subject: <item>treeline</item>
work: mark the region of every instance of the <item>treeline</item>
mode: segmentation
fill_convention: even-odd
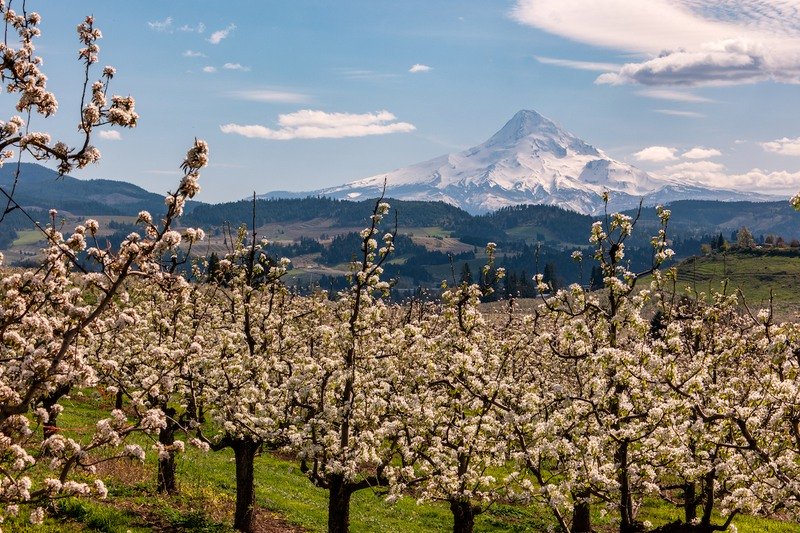
[[[343,226],[359,226],[370,212],[375,200],[353,201],[338,200],[326,197],[307,197],[298,199],[260,199],[199,206],[183,218],[184,222],[191,225],[218,226],[230,223],[235,226],[245,221],[250,224],[255,216],[256,227],[271,223],[276,223],[313,220],[317,218],[330,219]],[[390,216],[393,224],[396,216],[398,226],[402,228],[429,226],[437,226],[453,230],[472,218],[469,214],[458,208],[442,202],[431,202],[391,200],[393,210]]]

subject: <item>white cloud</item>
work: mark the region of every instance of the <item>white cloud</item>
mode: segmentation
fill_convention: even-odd
[[[122,139],[121,133],[116,130],[102,130],[97,133],[101,139],[108,140],[116,141]]]
[[[682,154],[682,158],[693,159],[707,159],[713,157],[717,157],[722,155],[721,151],[714,149],[708,149],[701,147],[695,147],[687,151]]]
[[[358,137],[412,131],[416,129],[412,124],[403,122],[395,122],[396,116],[385,110],[374,113],[357,114],[345,113],[331,113],[315,110],[301,110],[294,113],[279,115],[278,120],[279,129],[273,129],[260,125],[251,125],[227,124],[219,126],[222,132],[236,134],[251,138],[258,138],[276,140],[335,138]]]
[[[217,71],[216,67],[212,66],[206,66],[202,68],[202,71],[205,73],[214,73]]]
[[[346,79],[351,80],[356,80],[377,81],[390,79],[399,77],[397,73],[384,73],[367,69],[347,68],[336,69],[337,73]]]
[[[206,55],[198,51],[188,50],[182,53],[183,56],[193,58],[206,57]]]
[[[797,23],[797,0],[776,1],[746,0],[716,4],[695,0],[605,0],[601,2],[587,2],[583,0],[518,0],[511,14],[519,22],[583,43],[638,55],[643,58],[613,69],[598,78],[596,83],[693,86],[752,83],[768,80],[789,83],[800,83],[800,27]]]
[[[428,72],[432,70],[432,67],[429,66],[424,64],[414,64],[409,68],[409,72],[411,73],[415,73]]]
[[[543,56],[534,56],[537,61],[543,64],[583,70],[604,72],[617,69],[621,67],[621,65],[610,63],[582,61],[545,57]]]
[[[172,30],[173,21],[172,17],[168,17],[161,21],[153,21],[147,22],[147,24],[151,30],[162,32],[171,32]]]
[[[687,175],[698,175],[702,173],[708,174],[721,172],[725,170],[725,166],[720,163],[708,161],[694,161],[690,162],[683,162],[667,166],[663,170],[670,174],[678,174],[683,173]]]
[[[652,146],[643,149],[633,154],[634,158],[640,161],[655,162],[662,162],[676,159],[675,152],[676,154],[677,149],[663,146]]]
[[[770,46],[761,41],[737,38],[705,43],[697,50],[679,50],[664,53],[660,56],[637,63],[626,63],[619,71],[603,74],[597,78],[596,83],[615,85],[633,83],[648,85],[709,86],[731,85],[753,83],[770,80],[787,83],[800,83],[800,52],[796,50],[779,50],[778,45]],[[795,40],[795,45],[800,45],[800,40]]]
[[[206,28],[204,24],[201,22],[193,26],[185,24],[178,28],[178,31],[185,32],[202,34]]]
[[[223,68],[229,70],[235,70],[244,71],[246,72],[251,70],[250,66],[245,66],[239,63],[232,63],[228,62],[223,65]]]
[[[655,112],[662,114],[676,116],[694,118],[703,118],[707,116],[699,112],[679,110],[667,109],[656,109]]]
[[[783,155],[794,156],[800,156],[800,137],[796,138],[789,138],[786,137],[768,142],[759,143],[765,151]]]
[[[236,29],[235,24],[231,23],[226,28],[213,32],[207,40],[209,42],[214,45],[219,44],[223,40],[229,36],[232,31]]]
[[[661,172],[662,176],[675,180],[686,181],[701,185],[778,195],[793,195],[800,189],[800,172],[776,171],[771,172],[756,168],[743,173],[728,173],[724,165],[708,161],[694,161],[668,166]]]
[[[637,95],[655,99],[692,103],[701,103],[714,102],[711,99],[694,94],[690,92],[670,89],[654,88],[647,88],[636,92]]]
[[[286,91],[268,90],[243,90],[241,91],[234,91],[228,94],[238,99],[269,103],[305,103],[311,100],[309,96],[305,94]]]

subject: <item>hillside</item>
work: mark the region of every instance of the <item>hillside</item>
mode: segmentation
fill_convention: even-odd
[[[130,183],[104,179],[82,180],[67,176],[59,176],[57,172],[41,165],[30,163],[22,163],[14,195],[14,200],[27,209],[46,212],[51,208],[77,215],[135,215],[142,210],[148,210],[155,214],[164,212],[164,203],[163,194],[156,194]],[[0,168],[0,186],[7,188],[13,184],[17,166],[13,164],[7,164]],[[198,202],[190,202],[186,209],[192,209]]]
[[[728,251],[689,258],[678,264],[678,289],[683,290],[688,287],[693,291],[709,293],[725,289],[728,294],[739,290],[744,296],[744,300],[751,309],[757,309],[768,306],[771,297],[777,311],[785,318],[794,318],[795,313],[800,310],[797,297],[800,292],[800,249],[785,248],[781,250]]]
[[[442,279],[450,279],[462,271],[479,272],[485,260],[483,252],[486,242],[497,242],[499,263],[509,269],[510,279],[526,279],[550,265],[560,283],[586,282],[591,266],[583,273],[569,257],[573,250],[588,247],[589,228],[594,221],[603,219],[551,205],[511,205],[483,215],[475,215],[442,201],[431,202],[387,198],[392,207],[390,218],[403,238],[397,241],[396,254],[387,266],[387,274],[398,279],[400,288],[409,292],[418,287],[436,287]],[[352,254],[359,248],[353,236],[363,228],[374,207],[374,198],[353,201],[311,196],[303,198],[246,200],[216,204],[192,204],[180,224],[205,228],[208,238],[198,253],[224,255],[230,244],[228,229],[255,223],[259,236],[273,242],[271,253],[293,259],[292,278],[302,284],[319,282],[332,289],[341,284]],[[69,227],[90,216],[101,220],[101,238],[115,244],[134,229],[133,219],[141,208],[158,214],[163,208],[163,198],[131,184],[106,180],[85,181],[61,176],[40,165],[24,164],[14,197],[41,222],[47,221],[47,209],[54,206]],[[800,237],[800,215],[785,202],[726,202],[682,199],[668,204],[673,213],[668,231],[677,260],[699,254],[701,244],[710,242],[721,234],[728,241],[741,226],[748,226],[758,242],[768,235],[781,236],[787,242]],[[0,234],[0,245],[10,264],[23,264],[38,253],[42,237],[19,211],[8,214]],[[645,270],[651,262],[650,237],[659,229],[655,209],[645,207],[625,253],[633,270]],[[0,184],[7,186],[13,178],[14,164],[0,169]],[[636,210],[626,212],[636,217]]]

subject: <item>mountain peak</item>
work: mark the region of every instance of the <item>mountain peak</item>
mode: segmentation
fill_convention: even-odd
[[[501,142],[517,141],[533,134],[537,134],[550,137],[558,135],[561,131],[559,127],[552,121],[535,111],[531,110],[519,110],[488,142],[496,141]]]
[[[496,133],[482,146],[489,147],[520,148],[524,151],[539,150],[550,152],[564,158],[569,152],[596,157],[603,157],[597,149],[563,129],[550,119],[533,110],[520,110]]]
[[[551,204],[585,213],[602,213],[605,207],[602,195],[612,191],[613,209],[627,209],[639,205],[640,199],[697,197],[718,198],[720,191],[694,189],[679,190],[667,187],[675,184],[652,176],[628,164],[614,160],[536,111],[520,110],[487,141],[461,152],[448,154],[403,168],[311,193],[349,199],[373,197],[381,192],[386,182],[386,193],[398,199],[411,200],[441,200],[474,213],[491,211],[504,206],[520,204]]]

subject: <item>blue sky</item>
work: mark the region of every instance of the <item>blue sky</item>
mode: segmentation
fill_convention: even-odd
[[[311,190],[362,178],[478,144],[491,136],[520,108],[538,111],[612,156],[655,173],[719,186],[787,194],[800,187],[800,1],[609,0],[589,3],[581,0],[457,1],[231,1],[44,2],[28,1],[28,8],[42,13],[42,35],[37,47],[61,106],[55,119],[37,119],[32,126],[69,141],[78,119],[80,76],[75,28],[85,14],[92,14],[102,32],[100,63],[119,69],[110,92],[135,96],[140,126],[95,140],[103,155],[99,164],[75,176],[123,179],[160,193],[175,185],[179,160],[195,136],[210,142],[212,164],[203,174],[201,200],[212,202],[232,200],[273,190]],[[13,115],[13,98],[3,98],[5,115]]]

